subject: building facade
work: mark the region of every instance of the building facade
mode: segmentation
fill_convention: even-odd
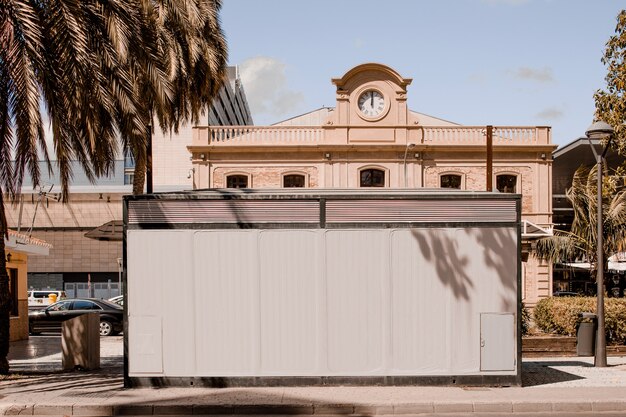
[[[552,224],[551,152],[556,148],[552,143],[550,127],[540,126],[465,126],[409,110],[407,106],[407,87],[413,82],[385,65],[370,63],[357,66],[340,78],[332,79],[336,94],[336,107],[323,108],[269,127],[235,126],[197,126],[193,128],[193,142],[188,148],[192,156],[194,188],[278,188],[299,187],[322,188],[359,188],[378,187],[401,188],[452,188],[471,191],[492,190],[522,194],[523,235],[527,253],[534,238],[549,234]],[[550,266],[529,256],[523,266],[522,298],[530,306],[551,293]],[[492,138],[492,146],[487,146],[487,136]],[[441,248],[453,252],[455,248]]]

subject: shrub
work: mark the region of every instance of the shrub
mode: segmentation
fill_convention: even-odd
[[[571,336],[576,335],[576,327],[579,320],[579,314],[583,312],[596,312],[596,297],[549,297],[538,302],[534,310],[534,321],[538,328],[545,332]],[[626,299],[622,298],[605,298],[605,326],[607,342],[618,343],[626,343]]]
[[[529,332],[531,317],[529,310],[527,309],[523,303],[522,302],[521,309],[521,321],[522,335],[527,335]]]

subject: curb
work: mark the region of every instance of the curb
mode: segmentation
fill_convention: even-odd
[[[538,402],[527,401],[431,402],[392,405],[388,404],[357,405],[343,404],[266,404],[244,405],[128,405],[74,404],[63,405],[57,404],[13,404],[0,407],[2,415],[53,415],[110,416],[133,415],[140,416],[193,415],[316,415],[337,416],[412,415],[446,413],[468,413],[563,412],[619,412],[626,411],[626,400],[622,401]]]

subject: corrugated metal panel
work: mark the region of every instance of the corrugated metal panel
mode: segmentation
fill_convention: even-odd
[[[462,222],[516,222],[515,201],[511,200],[454,199],[438,200],[403,200],[334,200],[326,202],[326,223],[439,223]]]
[[[388,232],[379,230],[338,230],[326,232],[325,246],[326,252],[324,262],[326,266],[327,304],[328,372],[345,375],[364,375],[385,369],[384,346],[388,338],[383,336],[387,333],[388,313],[388,275],[389,263],[387,257],[380,255],[389,253],[388,244]]]
[[[194,234],[194,277],[183,277],[194,280],[196,308],[195,316],[196,354],[197,370],[198,375],[243,375],[258,372],[259,364],[259,313],[258,230],[231,230],[227,231],[199,231]],[[187,318],[179,317],[181,321]]]
[[[142,201],[130,201],[128,209],[128,224],[158,224],[163,223],[174,224],[197,223],[319,223],[319,201],[294,200],[290,201],[280,200],[174,200],[165,201],[146,200]]]
[[[277,230],[266,230],[259,233],[260,269],[260,280],[259,284],[261,333],[260,338],[260,372],[267,374],[298,374],[309,375],[316,372],[320,363],[319,356],[320,324],[324,313],[319,307],[323,296],[319,280],[318,234],[314,231],[306,230],[291,231]]]

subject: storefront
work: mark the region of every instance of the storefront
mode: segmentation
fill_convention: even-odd
[[[28,296],[27,292],[28,288],[27,280],[28,260],[28,255],[48,255],[51,245],[42,240],[33,238],[26,235],[9,230],[9,236],[5,240],[7,270],[9,279],[9,289],[12,300],[12,309],[10,315],[10,341],[28,339]]]

